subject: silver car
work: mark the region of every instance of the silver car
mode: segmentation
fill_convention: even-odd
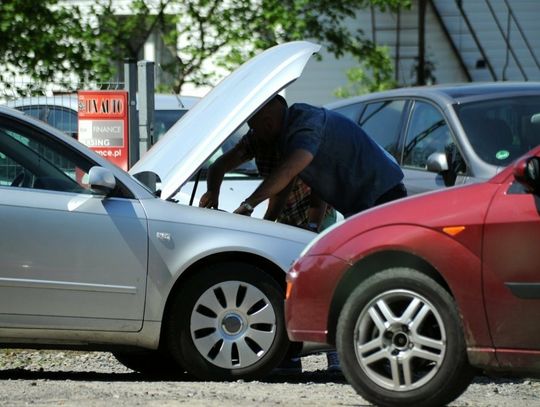
[[[499,82],[495,83],[477,83],[406,88],[376,93],[340,101],[326,106],[346,115],[358,123],[367,133],[396,158],[405,173],[404,181],[410,195],[450,186],[489,179],[504,167],[540,143],[540,83],[526,82]]]
[[[320,47],[307,42],[294,42],[272,48],[254,58],[223,81],[191,110],[127,174],[72,138],[42,122],[10,108],[0,107],[0,301],[0,343],[4,346],[82,349],[109,349],[127,366],[146,373],[187,371],[201,379],[251,379],[264,376],[283,360],[289,345],[284,325],[283,308],[285,272],[304,247],[316,235],[301,229],[224,212],[178,204],[172,198],[217,148],[269,98],[300,75],[309,58]],[[160,193],[149,189],[134,177],[154,173],[161,185]]]

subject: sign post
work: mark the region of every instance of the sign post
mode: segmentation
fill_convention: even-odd
[[[78,91],[78,140],[110,161],[127,171],[129,162],[128,119],[128,92],[123,90],[119,91]]]

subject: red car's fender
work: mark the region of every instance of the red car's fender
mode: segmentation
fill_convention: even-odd
[[[441,230],[428,228],[423,226],[405,224],[385,226],[367,231],[346,242],[332,254],[344,260],[352,266],[344,273],[334,292],[334,300],[332,305],[334,312],[330,312],[329,327],[331,332],[333,323],[330,319],[339,312],[344,301],[336,301],[336,298],[343,298],[344,290],[352,291],[360,281],[381,270],[396,267],[406,267],[415,268],[432,276],[448,289],[455,300],[464,325],[465,337],[469,348],[492,347],[486,317],[482,291],[480,250],[481,246],[482,224],[481,219],[478,225],[469,226],[453,237]]]

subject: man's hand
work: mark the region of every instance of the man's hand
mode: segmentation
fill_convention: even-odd
[[[219,198],[219,194],[212,191],[208,191],[202,195],[199,203],[199,207],[211,208],[218,209]]]
[[[265,178],[252,194],[246,199],[249,203],[255,206],[267,199],[278,194],[291,183],[298,174],[308,166],[313,159],[313,155],[309,151],[301,149],[296,149],[274,170],[270,174],[267,178]]]
[[[249,204],[245,201],[234,211],[235,214],[239,214],[248,216],[252,216],[251,215],[254,209],[254,207]]]

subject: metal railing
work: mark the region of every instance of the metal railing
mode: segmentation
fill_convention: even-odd
[[[506,56],[503,68],[501,73],[497,73],[489,56],[480,39],[476,29],[464,7],[466,3],[462,0],[455,0],[456,8],[458,12],[458,17],[464,24],[466,28],[464,34],[469,36],[480,56],[479,62],[483,63],[482,67],[486,67],[492,80],[507,80],[507,70],[511,61],[513,62],[523,80],[528,81],[530,72],[527,72],[525,68],[523,58],[529,55],[537,68],[540,70],[540,63],[528,38],[526,33],[512,7],[511,3],[507,0],[503,0],[505,3],[499,3],[501,8],[498,9],[493,5],[491,0],[484,0],[486,11],[486,15],[490,17],[496,26],[496,30],[501,36],[504,42],[506,50]],[[463,61],[463,57],[459,51],[456,44],[445,25],[436,6],[436,2],[432,1],[433,8],[454,50],[462,63],[462,67],[470,80],[472,79],[471,68],[466,66]],[[519,40],[523,43],[527,54],[520,54],[515,46]],[[506,27],[501,16],[506,11]],[[512,31],[518,34],[511,37]]]
[[[505,42],[507,55],[506,56],[505,66],[503,68],[502,76],[502,80],[507,80],[506,75],[506,70],[508,66],[509,60],[509,54],[511,54],[515,63],[524,79],[524,80],[528,81],[528,77],[521,63],[514,50],[510,41],[510,30],[512,18],[516,19],[511,10],[510,5],[506,2],[507,10],[508,10],[507,27],[506,34],[496,14],[494,9],[489,0],[484,0],[487,6],[499,31]]]
[[[462,71],[466,76],[468,81],[470,82],[472,81],[472,77],[466,65],[460,52],[452,38],[447,26],[444,22],[440,12],[432,0],[431,5],[437,20],[441,28],[451,47],[453,52],[457,59]]]
[[[495,71],[485,51],[480,42],[475,30],[470,21],[464,9],[462,0],[455,0],[458,9],[461,15],[461,17],[465,23],[469,32],[471,36],[489,71],[493,80],[497,81],[497,76]]]
[[[509,2],[506,0],[504,0],[505,5],[506,4],[508,11],[514,22],[530,54],[538,69],[540,70],[540,63],[538,59],[535,54],[534,50],[531,45],[519,21],[516,17],[511,7]]]

